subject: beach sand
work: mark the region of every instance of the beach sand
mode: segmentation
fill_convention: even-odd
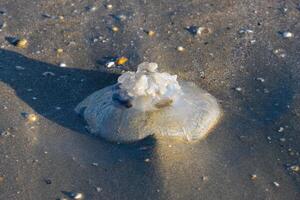
[[[32,200],[70,198],[69,192],[81,192],[87,200],[108,199],[184,199],[223,200],[257,199],[265,200],[300,199],[300,179],[297,167],[300,163],[299,157],[300,77],[300,39],[300,13],[297,1],[225,0],[170,0],[158,1],[136,0],[110,1],[90,0],[86,1],[58,0],[51,1],[33,0],[0,0],[0,23],[5,23],[0,34],[0,199]],[[115,83],[122,70],[135,70],[138,64],[145,61],[158,63],[161,71],[177,74],[179,79],[192,81],[217,98],[223,110],[223,117],[207,138],[194,144],[169,138],[151,138],[132,144],[114,144],[88,134],[83,120],[73,111],[77,104],[90,94],[104,87]],[[107,69],[105,63],[109,57],[126,57],[130,60],[120,69]],[[185,29],[189,26],[207,27],[211,31],[195,36]],[[19,48],[12,44],[15,37],[28,40],[28,48]],[[294,34],[292,38],[284,38],[280,31],[289,31]],[[178,51],[179,46],[185,47],[183,51]],[[112,27],[119,27],[115,33]],[[151,29],[155,34],[147,34]],[[56,52],[60,47],[64,52]]]

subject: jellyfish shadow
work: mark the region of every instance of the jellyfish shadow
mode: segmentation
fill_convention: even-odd
[[[7,85],[14,90],[16,95],[42,117],[71,131],[67,132],[82,135],[75,140],[81,140],[83,134],[88,134],[83,119],[73,111],[77,104],[93,92],[111,84],[115,83],[118,75],[94,70],[85,70],[67,67],[63,68],[58,66],[28,58],[18,53],[8,50],[0,49],[0,81]],[[81,156],[85,163],[97,162],[102,164],[106,171],[95,171],[95,176],[95,180],[100,181],[96,177],[100,177],[107,190],[115,191],[110,194],[112,198],[123,195],[130,197],[130,199],[137,199],[144,198],[147,193],[146,199],[157,195],[156,189],[160,187],[159,180],[157,177],[155,164],[148,163],[146,167],[143,159],[155,157],[155,138],[148,138],[138,143],[119,145],[110,143],[100,138],[95,138],[91,135],[86,137],[82,143],[75,145],[59,136],[55,135],[59,138],[50,138],[55,136],[51,136],[44,135],[40,140],[38,146],[47,147],[58,153],[63,152],[62,156],[66,159],[72,157],[67,155],[72,153],[74,148]],[[105,183],[105,179],[109,179],[111,177],[117,177],[119,187],[118,190],[114,190],[116,182]],[[126,165],[122,166],[120,171],[115,170],[119,157],[126,161]],[[143,178],[146,184],[140,186],[137,180]],[[76,173],[76,166],[74,170],[70,169],[65,173]],[[24,110],[20,111],[20,116],[24,112],[31,112],[24,108]],[[133,190],[134,187],[139,187],[138,191]],[[138,184],[130,184],[130,180]],[[92,198],[93,194],[86,194]],[[55,156],[55,160],[60,159]],[[154,176],[149,176],[150,172]],[[148,177],[144,176],[148,173]]]

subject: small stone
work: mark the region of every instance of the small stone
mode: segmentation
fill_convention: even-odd
[[[113,7],[113,5],[111,4],[107,4],[106,7],[107,9],[111,10]]]
[[[208,176],[202,176],[202,181],[207,181],[208,180]]]
[[[73,199],[78,200],[80,200],[84,198],[84,195],[81,193],[71,193],[70,197]]]
[[[97,163],[92,163],[92,166],[98,167],[100,165]]]
[[[122,14],[118,15],[115,17],[120,21],[125,21],[127,19],[126,15]]]
[[[280,127],[278,130],[279,134],[280,133],[284,131],[284,127]]]
[[[281,185],[277,182],[273,182],[274,186],[279,187]]]
[[[23,39],[18,40],[16,43],[16,47],[24,49],[28,47],[28,41],[27,40],[23,38]]]
[[[64,15],[63,17],[62,15],[58,17],[60,19],[58,20],[64,21]]]
[[[155,31],[150,30],[148,31],[147,32],[148,36],[152,37],[156,34]]]
[[[243,91],[242,90],[242,88],[240,87],[236,87],[235,90],[239,92]]]
[[[182,52],[186,49],[185,48],[181,46],[178,46],[177,49],[177,51]]]
[[[197,30],[196,34],[199,36],[201,36],[205,34],[209,34],[211,31],[209,28],[205,27],[198,27]]]
[[[38,119],[37,115],[33,114],[29,114],[27,117],[28,121],[30,122],[34,122],[38,120]]]
[[[61,48],[59,48],[55,51],[59,54],[63,53],[63,49]]]
[[[242,34],[250,34],[254,33],[254,31],[250,29],[240,29],[239,33]]]
[[[118,32],[119,30],[119,28],[115,26],[113,26],[112,29],[113,32]]]
[[[66,67],[68,66],[64,63],[60,63],[60,65],[58,66],[62,67]]]
[[[111,67],[115,66],[115,62],[111,61],[109,62],[107,62],[106,65],[107,68],[111,68]]]
[[[290,167],[291,170],[295,172],[299,172],[300,170],[300,166],[298,165],[294,165]]]
[[[92,12],[96,11],[97,9],[97,7],[95,6],[87,6],[86,9],[87,11]]]
[[[115,63],[117,64],[115,65],[124,65],[128,60],[128,58],[124,57],[120,57],[120,59],[119,57]]]
[[[260,77],[258,77],[257,80],[261,82],[265,82],[265,79]]]
[[[102,188],[100,187],[96,187],[96,191],[99,192],[103,191],[102,190]]]
[[[148,162],[150,162],[150,160],[151,159],[147,158],[143,161]]]
[[[290,38],[294,36],[294,34],[290,32],[286,31],[282,33],[283,38]]]
[[[250,178],[252,179],[250,180],[256,180],[257,179],[257,175],[256,174],[252,174]]]

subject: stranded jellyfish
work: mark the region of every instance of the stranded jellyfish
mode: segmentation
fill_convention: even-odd
[[[118,79],[118,83],[104,88],[92,94],[88,97],[76,107],[75,111],[83,116],[88,126],[89,132],[102,137],[110,141],[123,142],[131,142],[139,140],[151,135],[158,135],[179,137],[191,141],[199,140],[204,137],[212,129],[219,119],[221,112],[216,99],[211,95],[190,82],[181,81],[177,82],[177,76],[158,72],[156,63],[149,63],[145,62],[140,64],[136,72],[127,72],[121,75]]]

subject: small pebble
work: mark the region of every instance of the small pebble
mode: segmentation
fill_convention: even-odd
[[[148,162],[150,162],[150,160],[151,159],[147,158],[143,161]]]
[[[256,174],[252,174],[251,176],[251,180],[256,180],[257,179],[257,175]]]
[[[113,32],[118,32],[119,30],[119,28],[115,26],[113,26],[112,29]]]
[[[202,181],[207,181],[208,180],[208,176],[202,176]]]
[[[274,186],[279,187],[281,185],[277,182],[273,182]]]
[[[102,190],[102,188],[100,187],[96,187],[96,191],[99,192],[103,191]]]
[[[148,36],[153,37],[155,35],[155,31],[150,30],[148,31],[147,32]]]
[[[87,11],[92,12],[96,11],[97,9],[97,7],[95,6],[87,6],[86,9]]]
[[[284,130],[283,126],[282,128],[281,126],[278,130],[279,133],[283,132]]]
[[[258,77],[257,80],[261,82],[265,82],[265,79],[260,77]]]
[[[236,87],[235,90],[239,92],[243,91],[242,90],[242,88],[240,87]]]
[[[97,163],[92,163],[92,166],[98,167],[100,165]]]
[[[106,65],[107,68],[111,68],[111,67],[115,66],[115,62],[111,61],[109,62],[107,62]]]
[[[113,5],[112,4],[108,4],[107,3],[106,8],[111,10],[113,7]]]
[[[283,38],[290,38],[294,36],[294,34],[290,32],[287,31],[282,33]]]
[[[120,21],[125,21],[127,19],[126,15],[122,14],[118,15],[115,17]]]
[[[197,30],[196,34],[199,36],[203,36],[202,35],[210,33],[211,31],[209,28],[205,27],[198,27]]]
[[[298,165],[294,165],[290,167],[291,170],[295,172],[299,172],[300,170],[300,166]]]
[[[185,48],[181,46],[178,46],[177,49],[177,51],[182,52],[186,49]]]
[[[250,29],[242,29],[238,32],[241,34],[248,34],[246,33],[250,34],[254,33],[254,31]]]
[[[84,198],[84,195],[81,193],[71,193],[70,196],[71,198],[76,200],[80,200]]]
[[[62,67],[66,67],[68,66],[64,63],[60,63],[60,65],[58,66]]]

